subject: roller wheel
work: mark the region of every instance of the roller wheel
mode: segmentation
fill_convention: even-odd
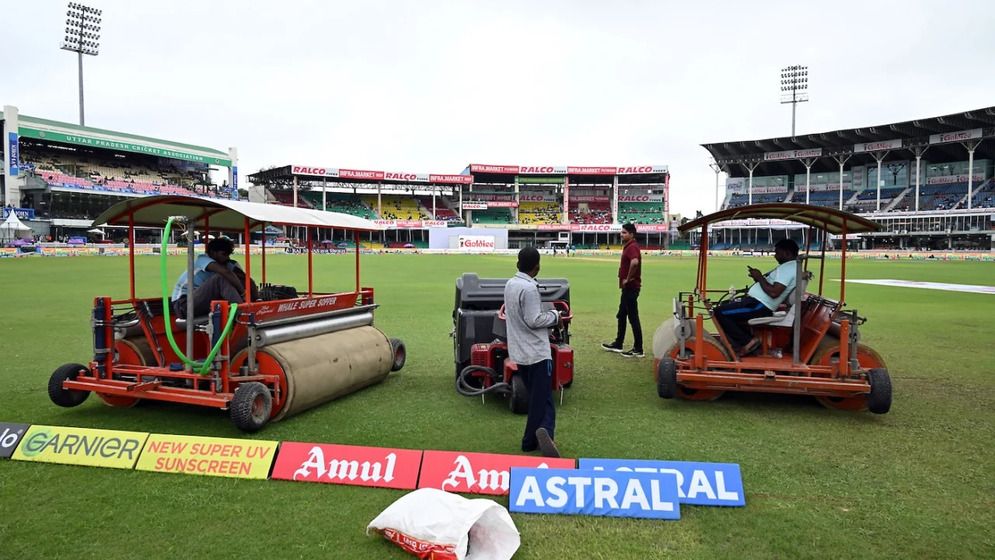
[[[245,432],[255,432],[262,428],[270,419],[272,408],[272,397],[268,388],[260,382],[246,382],[238,386],[229,405],[230,418],[236,427]]]
[[[97,396],[108,406],[116,408],[130,408],[136,405],[140,399],[133,397],[122,396],[103,393],[97,393]]]
[[[867,401],[868,410],[873,413],[878,414],[883,414],[889,412],[892,401],[892,387],[890,377],[886,368],[874,368],[870,370],[868,375],[871,388]]]
[[[816,397],[817,401],[825,407],[831,409],[849,411],[861,411],[867,409],[867,398],[864,396],[859,396],[855,397]]]
[[[88,373],[88,369],[84,366],[80,364],[69,363],[59,367],[53,373],[50,378],[48,386],[48,394],[53,403],[59,406],[68,408],[77,406],[83,403],[88,397],[90,393],[87,391],[75,390],[68,390],[63,388],[63,382],[70,379],[75,380],[79,374],[84,372]]]
[[[676,362],[671,358],[665,357],[660,360],[657,372],[657,384],[658,394],[660,398],[671,399],[677,394]]]
[[[512,412],[516,414],[527,414],[529,402],[529,394],[524,380],[520,374],[515,374],[511,380],[511,394],[509,400],[509,407]]]
[[[406,358],[406,348],[403,342],[399,339],[395,338],[391,338],[390,341],[392,352],[393,360],[391,371],[394,372],[401,370],[405,364]]]
[[[677,385],[675,380],[675,395],[685,400],[704,401],[715,400],[724,394],[725,390],[709,389],[692,389]],[[703,353],[709,360],[730,361],[731,358],[722,344],[717,338],[707,333],[702,333],[703,345]],[[680,350],[680,344],[674,344],[666,353],[675,363],[678,358]],[[687,340],[685,345],[689,352],[689,358],[693,356],[697,335],[693,335]],[[659,367],[657,371],[658,383],[659,385]]]

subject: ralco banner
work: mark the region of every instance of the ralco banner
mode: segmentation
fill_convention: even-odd
[[[422,452],[413,450],[295,442],[282,442],[271,478],[284,480],[327,483],[412,490],[416,488]]]
[[[454,452],[448,451],[425,451],[418,483],[419,488],[435,488],[450,492],[495,495],[507,495],[510,487],[510,471],[512,467],[553,468],[572,469],[576,462],[572,459],[557,459],[520,455],[514,455]]]

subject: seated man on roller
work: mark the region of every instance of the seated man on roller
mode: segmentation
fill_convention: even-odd
[[[748,290],[745,296],[723,303],[714,309],[714,315],[739,356],[747,355],[756,351],[760,344],[760,340],[753,336],[747,321],[753,318],[770,316],[787,297],[796,284],[796,260],[800,249],[796,242],[786,238],[775,243],[775,256],[778,266],[773,270],[765,275],[759,270],[748,266],[748,274],[755,282]]]
[[[194,265],[193,299],[195,316],[203,316],[209,314],[211,300],[223,300],[234,303],[244,303],[245,274],[236,261],[229,259],[235,247],[231,239],[220,237],[210,241],[207,245],[205,253],[197,256]],[[186,318],[187,308],[187,271],[184,271],[177,280],[171,298],[171,310],[175,317]],[[256,283],[252,282],[251,288],[253,298],[258,297]]]

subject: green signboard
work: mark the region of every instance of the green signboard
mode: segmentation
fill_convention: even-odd
[[[565,180],[565,177],[547,177],[525,176],[519,176],[516,178],[518,183],[523,184],[564,184]]]
[[[46,140],[57,142],[107,149],[141,153],[166,158],[177,159],[226,167],[231,167],[231,160],[222,158],[206,156],[125,141],[117,141],[91,137],[75,134],[66,134],[58,132],[44,131],[30,128],[20,127],[19,132],[22,137]]]

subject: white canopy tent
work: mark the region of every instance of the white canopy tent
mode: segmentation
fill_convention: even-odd
[[[0,224],[0,242],[6,243],[18,238],[30,238],[32,234],[32,230],[21,222],[14,211],[11,210],[6,220]]]

